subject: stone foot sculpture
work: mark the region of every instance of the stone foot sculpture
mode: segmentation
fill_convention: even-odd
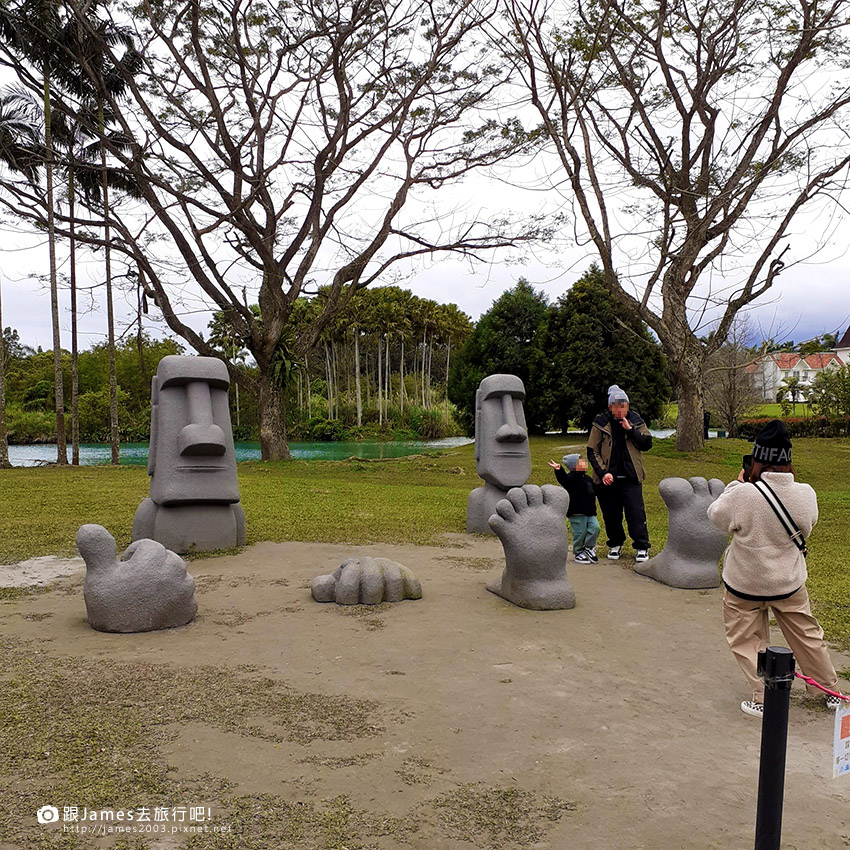
[[[116,542],[106,529],[99,525],[86,524],[77,531],[77,547],[87,566],[84,584],[84,596],[89,624],[97,631],[126,633],[150,631],[184,625],[192,620],[197,611],[194,578],[187,573],[185,561],[159,543],[150,539],[138,540],[128,547],[119,562],[116,556]]]
[[[718,479],[707,480],[701,477],[693,477],[688,480],[676,477],[662,480],[658,487],[669,513],[667,541],[663,550],[647,562],[635,565],[634,571],[674,587],[690,589],[714,588],[720,585],[721,581],[718,563],[728,543],[728,536],[716,528],[707,516],[707,508],[725,489],[724,483]]]
[[[569,503],[568,493],[560,486],[546,485],[542,487],[527,484],[510,490],[506,499],[497,503],[496,512],[489,520],[490,527],[502,542],[505,554],[506,566],[500,580],[487,585],[488,590],[521,607],[536,610],[568,609],[575,607],[575,595],[566,573],[568,546],[565,518]]]
[[[311,583],[312,596],[316,602],[336,602],[343,605],[366,604],[374,605],[383,602],[396,602],[406,599],[419,599],[423,596],[420,582],[407,568],[387,558],[362,557],[348,559],[331,574],[318,576]]]

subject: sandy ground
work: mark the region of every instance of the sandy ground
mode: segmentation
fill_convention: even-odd
[[[428,811],[428,801],[468,783],[519,789],[568,801],[576,808],[549,822],[531,846],[539,848],[654,848],[747,848],[753,843],[761,723],[739,712],[746,685],[723,641],[719,591],[677,591],[632,573],[630,561],[568,566],[578,605],[571,611],[537,612],[523,611],[484,590],[501,568],[501,547],[496,538],[447,537],[445,547],[258,544],[238,555],[198,561],[189,567],[198,580],[199,616],[183,629],[137,635],[110,635],[94,632],[86,624],[82,593],[51,592],[0,606],[0,631],[44,643],[49,654],[107,660],[235,667],[248,663],[299,690],[376,700],[379,734],[347,742],[273,743],[197,724],[181,730],[167,758],[185,778],[210,773],[229,779],[240,794],[269,793],[290,801],[324,801],[345,793],[360,808],[402,817],[418,811],[421,825],[405,844],[379,844],[435,850],[489,846],[485,835],[465,842]],[[809,708],[795,695],[791,709],[783,835],[784,849],[850,847],[850,779],[831,779],[832,713]],[[411,568],[422,582],[424,598],[366,612],[311,601],[308,581],[358,553],[389,557]],[[837,667],[850,668],[850,659],[835,654]]]

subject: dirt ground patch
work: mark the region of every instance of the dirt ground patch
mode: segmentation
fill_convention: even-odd
[[[212,807],[231,835],[168,839],[146,838],[125,847],[194,847],[462,850],[472,847],[655,850],[659,848],[740,848],[752,846],[761,724],[738,710],[746,685],[723,640],[719,591],[674,590],[632,573],[629,562],[568,565],[578,604],[572,611],[523,611],[484,590],[502,562],[498,540],[455,535],[442,547],[262,543],[233,556],[195,561],[189,568],[198,580],[199,617],[185,628],[137,635],[104,635],[87,627],[79,576],[64,579],[55,588],[0,603],[0,634],[6,642],[5,683],[41,702],[66,698],[67,724],[73,724],[75,699],[90,726],[115,718],[134,735],[147,737],[147,787],[117,774],[141,769],[121,738],[106,744],[91,764],[116,773],[116,785],[135,798],[109,800],[114,808],[156,804],[158,799]],[[783,847],[804,850],[850,847],[850,780],[831,780],[832,715],[803,698],[795,685],[788,750]],[[358,554],[388,557],[410,568],[422,582],[423,599],[356,610],[311,601],[308,581]],[[34,763],[25,738],[0,758],[0,780],[31,808],[45,786],[95,796],[99,786],[54,779],[62,772],[50,760],[73,730],[46,732],[42,759]],[[0,810],[0,848],[60,846],[56,829],[36,824],[33,808],[18,819]],[[60,806],[93,804],[92,800],[42,800]],[[850,668],[850,658],[835,655],[838,668]],[[23,685],[27,664],[37,673]]]

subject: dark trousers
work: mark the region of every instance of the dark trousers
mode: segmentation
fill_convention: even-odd
[[[623,515],[625,514],[628,531],[635,549],[649,549],[650,547],[641,482],[616,479],[611,485],[593,484],[602,513],[609,547],[620,546],[626,541],[626,535],[623,528]]]

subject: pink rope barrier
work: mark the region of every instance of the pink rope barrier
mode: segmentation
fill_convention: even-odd
[[[833,691],[823,686],[810,677],[805,676],[800,673],[795,671],[795,676],[808,684],[817,688],[829,695],[839,698],[846,701],[850,702],[850,696],[839,693],[840,692]]]

